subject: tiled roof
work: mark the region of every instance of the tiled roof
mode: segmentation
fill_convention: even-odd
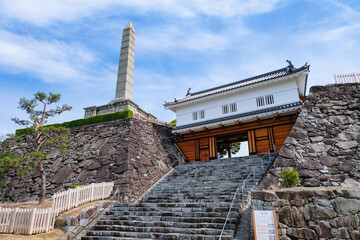
[[[289,71],[289,67],[282,68],[277,70],[256,76],[242,80],[227,84],[201,91],[189,94],[184,98],[176,100],[173,102],[167,102],[163,105],[166,107],[193,100],[196,99],[207,96],[223,92],[242,87],[257,83],[266,81],[284,76],[291,75],[306,69],[309,69],[309,65],[305,64],[305,65],[297,69],[292,69],[292,71]]]
[[[239,119],[245,117],[256,115],[260,114],[274,111],[287,109],[299,106],[299,109],[302,104],[302,102],[296,102],[288,104],[273,107],[244,113],[229,116],[200,122],[174,127],[173,131],[181,130],[182,129],[192,128],[204,125],[207,125],[225,121]]]

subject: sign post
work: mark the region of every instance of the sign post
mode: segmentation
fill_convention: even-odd
[[[279,240],[278,233],[277,223],[275,210],[271,211],[258,211],[252,210],[253,220],[255,239],[256,240]]]

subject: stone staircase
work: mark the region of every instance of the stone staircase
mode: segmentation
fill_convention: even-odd
[[[176,167],[172,173],[167,176],[136,203],[120,204],[113,206],[81,240],[140,239],[198,239],[209,240],[218,239],[236,189],[243,181],[256,164],[260,162],[262,156],[248,156],[239,158],[213,160],[206,162],[187,163]],[[222,239],[233,239],[235,229],[239,219],[242,202],[238,201],[234,205],[223,235]],[[257,169],[255,178],[251,177],[247,182],[244,196],[245,200],[251,191],[257,184],[269,167],[271,161],[264,161],[264,171],[260,165]],[[272,162],[276,155],[272,155]],[[268,156],[263,159],[268,160]]]

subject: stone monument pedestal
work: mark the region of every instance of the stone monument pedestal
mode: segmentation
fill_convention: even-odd
[[[115,99],[105,105],[97,106],[93,106],[85,108],[84,107],[85,113],[84,119],[85,118],[86,118],[98,115],[113,113],[122,111],[126,109],[133,111],[134,115],[139,115],[147,119],[156,119],[156,117],[140,108],[136,103],[129,99]]]

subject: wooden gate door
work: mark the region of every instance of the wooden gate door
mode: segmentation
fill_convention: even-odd
[[[209,149],[201,149],[200,152],[200,160],[203,161],[209,161],[210,159],[209,153]]]
[[[249,150],[249,154],[263,154],[267,152],[268,150],[273,151],[274,143],[274,135],[272,126],[267,128],[264,128],[253,130],[248,131]]]

